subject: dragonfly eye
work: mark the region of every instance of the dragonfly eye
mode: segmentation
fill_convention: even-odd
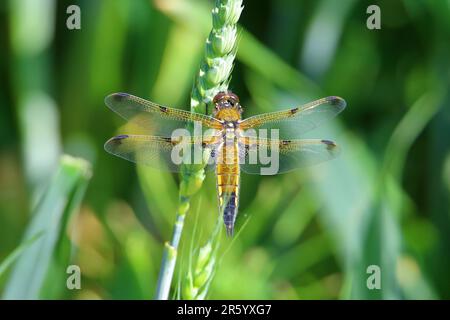
[[[219,92],[213,99],[213,103],[215,104],[219,102],[226,94],[225,92]]]
[[[232,100],[236,102],[239,102],[239,97],[235,94],[231,92],[230,91],[229,95]]]

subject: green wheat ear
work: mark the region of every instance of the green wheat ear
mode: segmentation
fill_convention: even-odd
[[[216,0],[215,6],[212,10],[212,15],[213,27],[206,41],[205,52],[201,66],[191,93],[191,111],[204,114],[207,113],[207,106],[218,92],[227,90],[230,78],[237,47],[237,23],[243,9],[242,0]]]
[[[204,246],[199,249],[197,258],[193,269],[190,265],[185,279],[182,290],[182,295],[183,299],[192,300],[203,300],[208,292],[209,286],[213,276],[214,270],[216,263],[216,256],[213,250],[213,246],[211,241],[208,241]]]
[[[206,244],[198,248],[194,248],[194,240],[192,237],[189,255],[189,261],[187,273],[183,280],[183,284],[181,292],[182,298],[188,300],[204,300],[209,292],[209,288],[213,278],[218,262],[217,255],[220,244],[220,238],[222,227],[222,221],[220,217],[217,218],[215,228]],[[194,237],[196,228],[194,227]],[[198,219],[197,218],[196,225],[197,226]]]
[[[242,0],[216,0],[212,13],[212,29],[206,41],[204,56],[191,93],[191,111],[204,114],[208,113],[207,106],[218,92],[227,90],[230,79],[237,46],[237,23],[243,9]],[[157,286],[156,299],[168,299],[169,292],[173,276],[179,243],[184,224],[185,217],[190,207],[190,199],[201,187],[205,177],[204,169],[194,170],[190,167],[182,167],[179,194],[179,202],[171,241],[165,244],[164,252]]]

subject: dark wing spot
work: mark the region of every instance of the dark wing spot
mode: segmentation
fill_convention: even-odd
[[[166,113],[168,111],[167,108],[168,107],[160,106],[159,107],[160,111],[164,113]]]
[[[123,143],[121,141],[124,139],[128,138],[130,136],[126,135],[118,135],[120,136],[116,136],[112,138],[111,137],[111,141],[113,141],[118,144],[119,144]]]
[[[329,101],[331,105],[336,105],[340,104],[340,100],[341,100],[339,97],[335,96],[330,96],[329,98],[328,96],[328,101]]]
[[[340,107],[342,109],[344,109],[346,107],[346,103],[345,100],[337,96],[329,96],[331,97],[327,97],[327,101],[333,106]]]
[[[321,142],[327,145],[327,150],[331,150],[335,148],[336,146],[336,145],[333,141],[327,140],[321,140]]]
[[[179,142],[178,140],[170,138],[171,137],[160,137],[162,140],[171,144],[174,146],[178,144]]]
[[[124,99],[129,97],[130,95],[126,93],[117,93],[113,95],[113,98],[116,100],[120,101]]]
[[[291,143],[291,140],[281,140],[281,145],[289,145],[287,144]]]
[[[293,115],[298,112],[299,108],[297,107],[292,109],[291,108],[290,113]]]

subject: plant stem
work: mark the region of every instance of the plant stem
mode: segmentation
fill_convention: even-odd
[[[191,95],[191,112],[208,114],[207,106],[218,92],[227,90],[235,56],[236,49],[237,29],[236,25],[242,11],[242,0],[216,0],[212,13],[212,29],[206,41],[205,52]],[[190,205],[190,199],[201,187],[205,176],[204,169],[184,166],[181,172],[181,179],[179,195],[179,204],[171,241],[165,243],[163,257],[157,285],[156,299],[164,300],[168,299],[171,284],[176,263],[178,247],[183,229],[185,217]]]
[[[157,289],[155,299],[160,300],[167,300],[169,295],[172,280],[176,262],[177,256],[177,252],[184,224],[184,221],[187,210],[183,211],[183,206],[180,206],[177,211],[176,218],[172,235],[172,238],[170,242],[166,242],[164,246],[163,258],[162,259],[160,271],[158,278]],[[181,198],[179,202],[182,202]]]

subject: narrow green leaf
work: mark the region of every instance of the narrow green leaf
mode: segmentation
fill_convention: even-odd
[[[34,210],[31,221],[27,228],[22,242],[22,246],[28,243],[38,234],[43,235],[25,248],[15,264],[4,291],[3,299],[37,299],[41,297],[41,290],[44,284],[53,254],[70,215],[74,212],[81,202],[82,196],[89,180],[91,175],[90,164],[82,159],[78,159],[68,156],[62,156],[59,166],[48,187]]]
[[[40,233],[33,236],[28,240],[22,243],[7,256],[0,265],[0,278],[6,270],[12,265],[23,252],[25,250],[30,246],[38,239],[42,236],[42,233]]]

